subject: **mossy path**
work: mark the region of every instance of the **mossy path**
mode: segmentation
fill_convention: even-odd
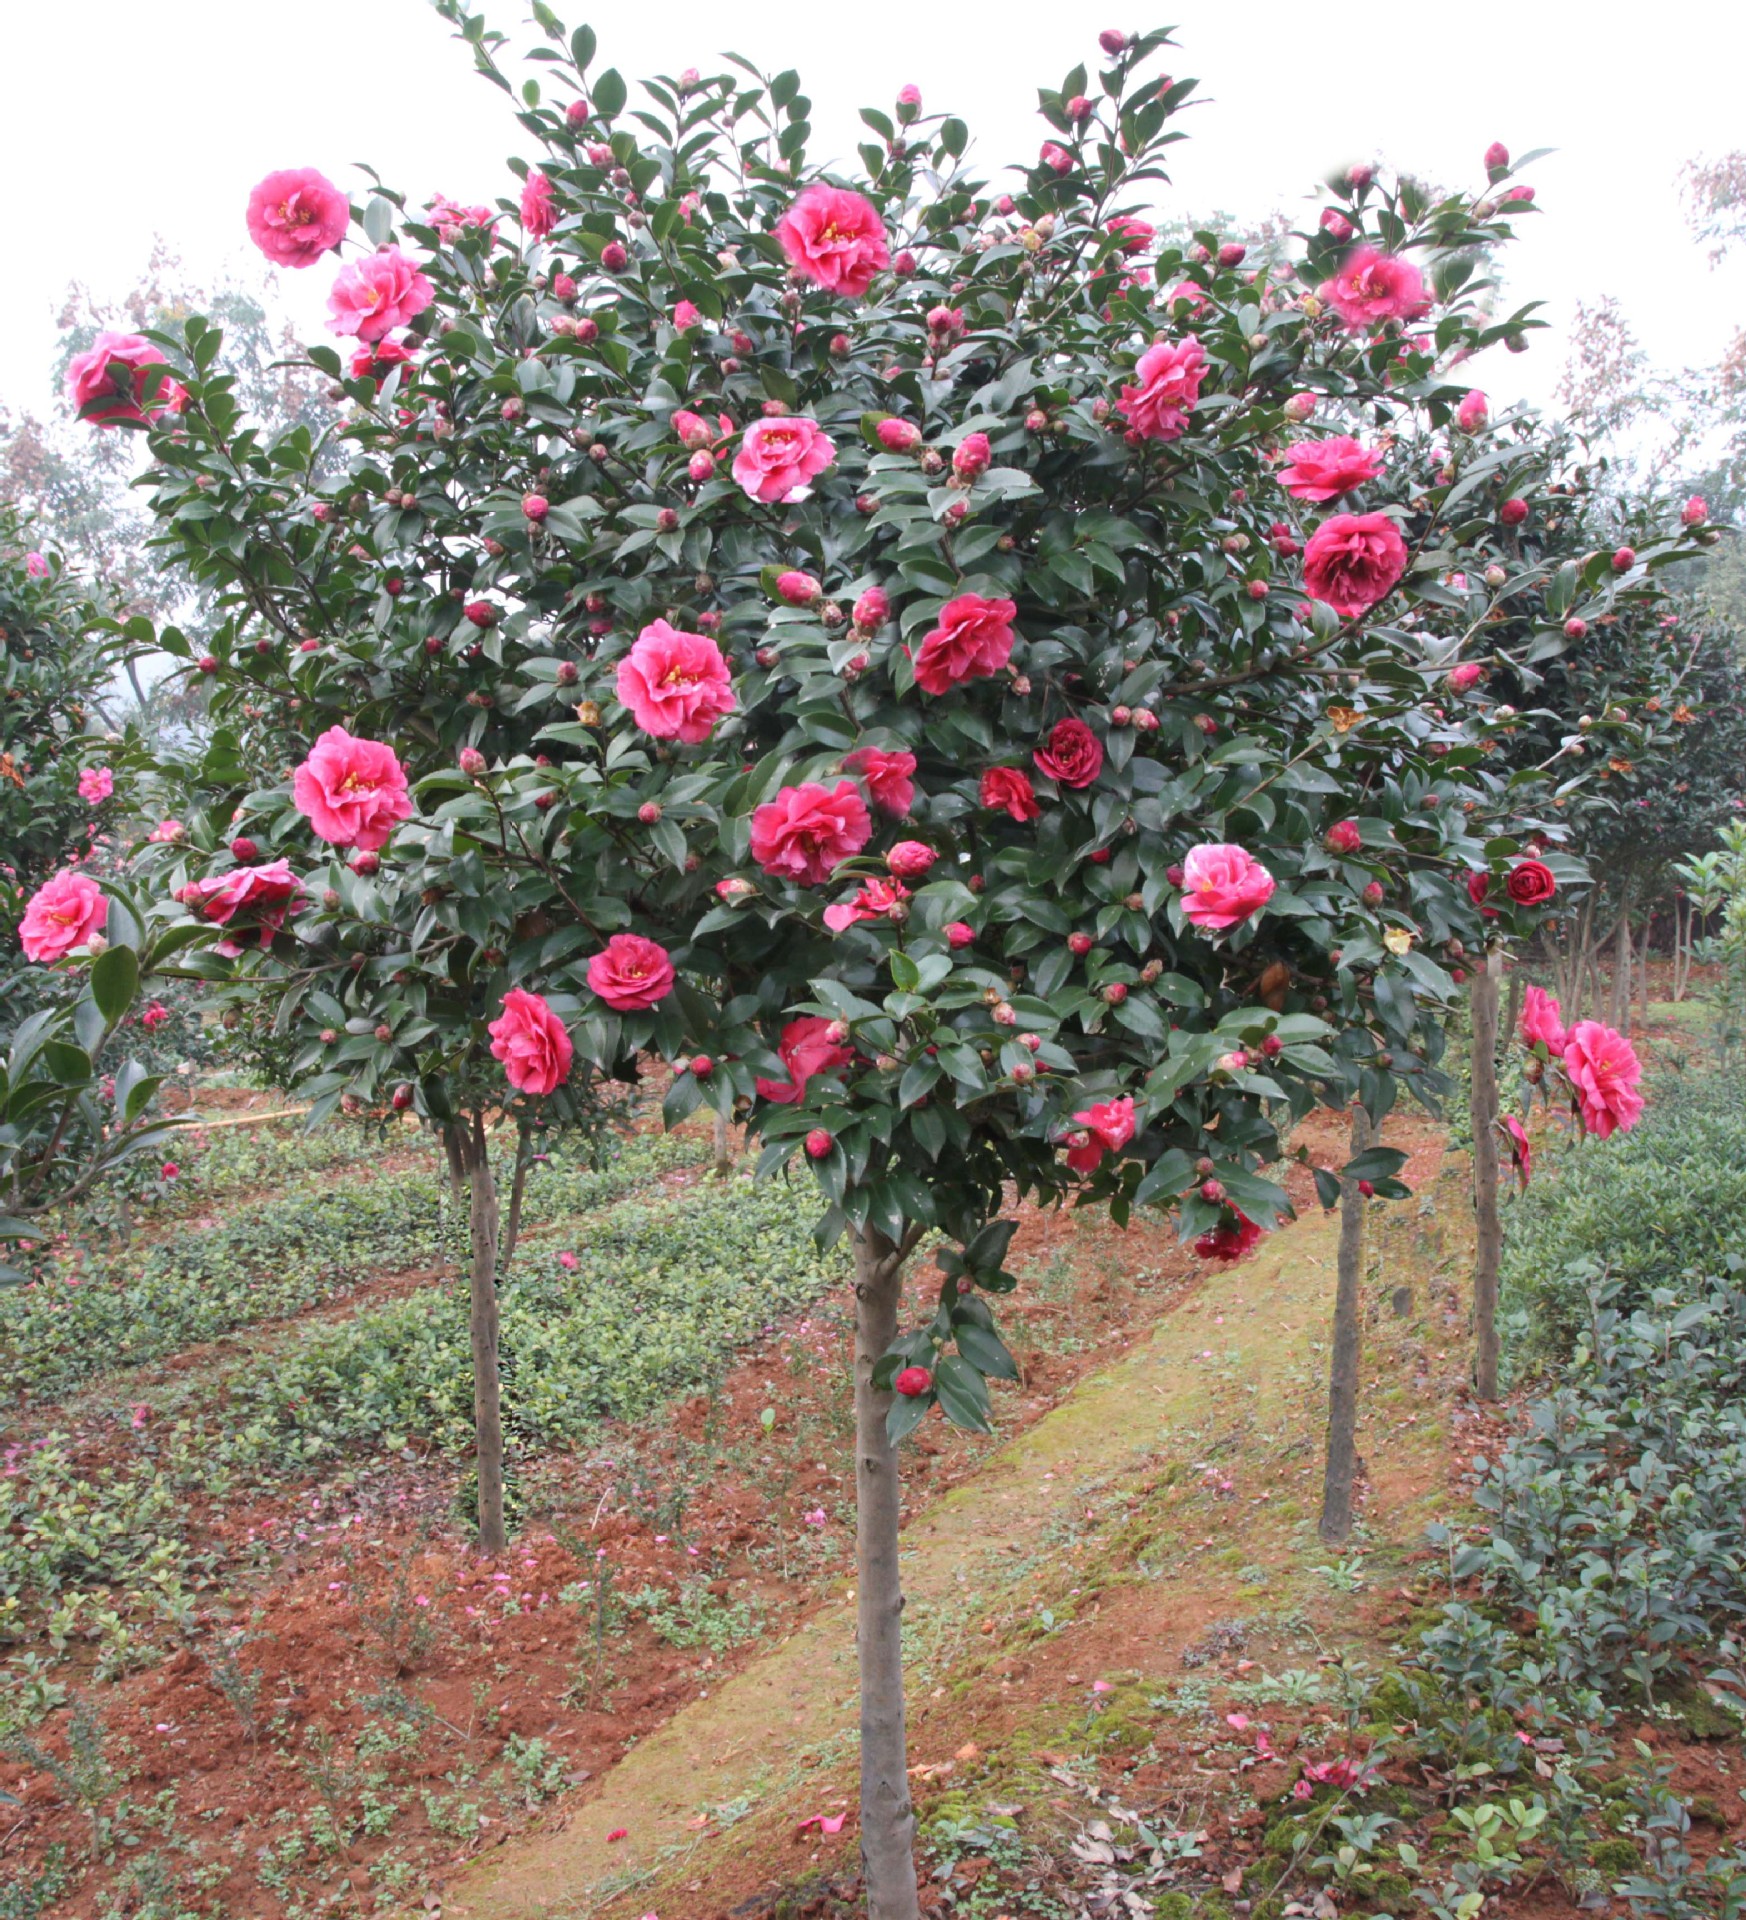
[[[1343,1560],[1316,1541],[1327,1329],[1334,1284],[1334,1224],[1313,1216],[1272,1237],[1243,1265],[1208,1275],[1197,1294],[904,1530],[913,1759],[922,1803],[989,1750],[1011,1749],[1015,1767],[1063,1740],[1089,1708],[1120,1711],[1243,1618],[1290,1616],[1312,1634],[1350,1632],[1354,1584],[1373,1590],[1448,1498],[1448,1404],[1464,1361],[1464,1312],[1451,1284],[1463,1211],[1456,1172],[1448,1168],[1419,1208],[1380,1211],[1368,1256],[1363,1448],[1370,1460],[1360,1556]],[[855,1686],[852,1601],[846,1585],[794,1632],[690,1705],[546,1822],[461,1868],[440,1893],[446,1920],[578,1920],[656,1910],[667,1920],[716,1911],[757,1861],[773,1876],[854,1858],[853,1811],[835,1839],[796,1840],[801,1821],[852,1807]]]

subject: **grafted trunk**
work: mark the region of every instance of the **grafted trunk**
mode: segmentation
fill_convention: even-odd
[[[1501,1246],[1497,1123],[1499,1112],[1496,1060],[1501,951],[1492,951],[1473,977],[1471,996],[1472,1033],[1471,1114],[1477,1235],[1473,1290],[1473,1319],[1475,1338],[1474,1384],[1480,1400],[1497,1399],[1499,1350],[1496,1317]]]
[[[1356,1179],[1342,1181],[1335,1310],[1329,1385],[1329,1403],[1323,1500],[1319,1526],[1320,1539],[1333,1546],[1345,1543],[1353,1523],[1353,1497],[1357,1466],[1356,1429],[1362,1329],[1360,1299],[1365,1201]],[[1350,1153],[1354,1158],[1370,1144],[1369,1122],[1362,1106],[1355,1106],[1351,1120]]]
[[[505,1549],[503,1474],[504,1458],[499,1379],[499,1319],[497,1289],[499,1207],[482,1115],[475,1115],[459,1128],[461,1155],[468,1181],[471,1256],[470,1275],[470,1334],[474,1379],[476,1453],[478,1488],[478,1546],[481,1553],[495,1555]]]
[[[855,1375],[857,1574],[857,1635],[860,1677],[860,1794],[861,1848],[868,1920],[919,1920],[913,1845],[915,1822],[908,1784],[901,1639],[902,1597],[899,1564],[900,1487],[897,1454],[886,1435],[886,1417],[893,1395],[873,1388],[872,1369],[896,1339],[902,1284],[899,1249],[872,1227],[857,1232],[854,1243],[857,1305]]]

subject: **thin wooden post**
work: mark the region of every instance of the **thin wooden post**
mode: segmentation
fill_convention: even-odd
[[[1473,1290],[1473,1320],[1475,1336],[1474,1384],[1480,1400],[1497,1399],[1499,1351],[1496,1317],[1501,1249],[1498,1138],[1499,1097],[1496,1066],[1499,990],[1503,959],[1501,950],[1493,949],[1473,976],[1471,992],[1471,1117],[1477,1238]]]

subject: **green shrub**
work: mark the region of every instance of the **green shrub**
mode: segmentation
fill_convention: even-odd
[[[1658,1076],[1639,1127],[1608,1141],[1582,1140],[1552,1155],[1528,1193],[1512,1204],[1507,1215],[1502,1306],[1514,1373],[1559,1367],[1588,1331],[1588,1282],[1602,1269],[1622,1286],[1618,1303],[1627,1311],[1689,1273],[1715,1272],[1729,1251],[1746,1251],[1746,1080],[1712,1074]]]

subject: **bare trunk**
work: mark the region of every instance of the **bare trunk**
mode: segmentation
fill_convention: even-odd
[[[869,1227],[855,1235],[857,1322],[855,1372],[858,1655],[860,1674],[860,1803],[862,1860],[869,1920],[916,1920],[919,1913],[913,1847],[915,1822],[908,1785],[901,1638],[902,1599],[899,1563],[900,1486],[897,1455],[885,1432],[892,1395],[872,1387],[872,1369],[896,1338],[902,1286],[900,1253],[879,1230]]]
[[[1628,1031],[1632,997],[1631,987],[1634,944],[1629,913],[1621,914],[1614,938],[1614,959],[1609,1004],[1609,1024],[1622,1032]]]
[[[1655,916],[1652,908],[1645,917],[1638,975],[1639,989],[1639,1012],[1643,1019],[1647,1019],[1652,1002],[1650,967]]]
[[[465,1164],[458,1128],[445,1126],[441,1135],[447,1161],[451,1197],[458,1203],[466,1184]]]
[[[1673,935],[1674,955],[1672,998],[1676,1004],[1683,1001],[1689,984],[1694,933],[1694,914],[1690,901],[1680,892],[1676,892],[1673,905],[1674,921]]]
[[[499,1273],[506,1272],[513,1258],[519,1234],[526,1180],[532,1157],[532,1132],[524,1120],[518,1126],[517,1149],[510,1202],[499,1255]]]
[[[1471,1110],[1477,1238],[1473,1292],[1475,1344],[1474,1382],[1479,1399],[1496,1400],[1498,1393],[1498,1339],[1496,1319],[1502,1228],[1499,1217],[1498,1090],[1496,1067],[1499,981],[1502,967],[1502,952],[1494,950],[1474,976],[1471,994],[1472,1032]]]
[[[499,1232],[498,1202],[482,1115],[475,1115],[463,1140],[462,1152],[469,1183],[471,1246],[470,1295],[470,1332],[474,1379],[478,1512],[478,1546],[481,1553],[495,1555],[504,1551],[503,1445],[498,1357],[499,1319],[496,1281]]]
[[[717,1178],[726,1179],[734,1172],[735,1163],[728,1116],[718,1108],[714,1116],[714,1173]]]
[[[1510,983],[1507,1004],[1502,1023],[1501,1033],[1506,1045],[1512,1041],[1518,1030],[1524,987],[1523,972],[1519,964],[1510,970]]]
[[[1342,1182],[1336,1297],[1329,1388],[1329,1402],[1323,1501],[1318,1536],[1329,1545],[1342,1545],[1350,1534],[1353,1518],[1353,1496],[1357,1462],[1356,1439],[1361,1332],[1360,1292],[1365,1200],[1354,1178]],[[1370,1128],[1363,1107],[1353,1108],[1350,1143],[1353,1158],[1370,1143]]]

